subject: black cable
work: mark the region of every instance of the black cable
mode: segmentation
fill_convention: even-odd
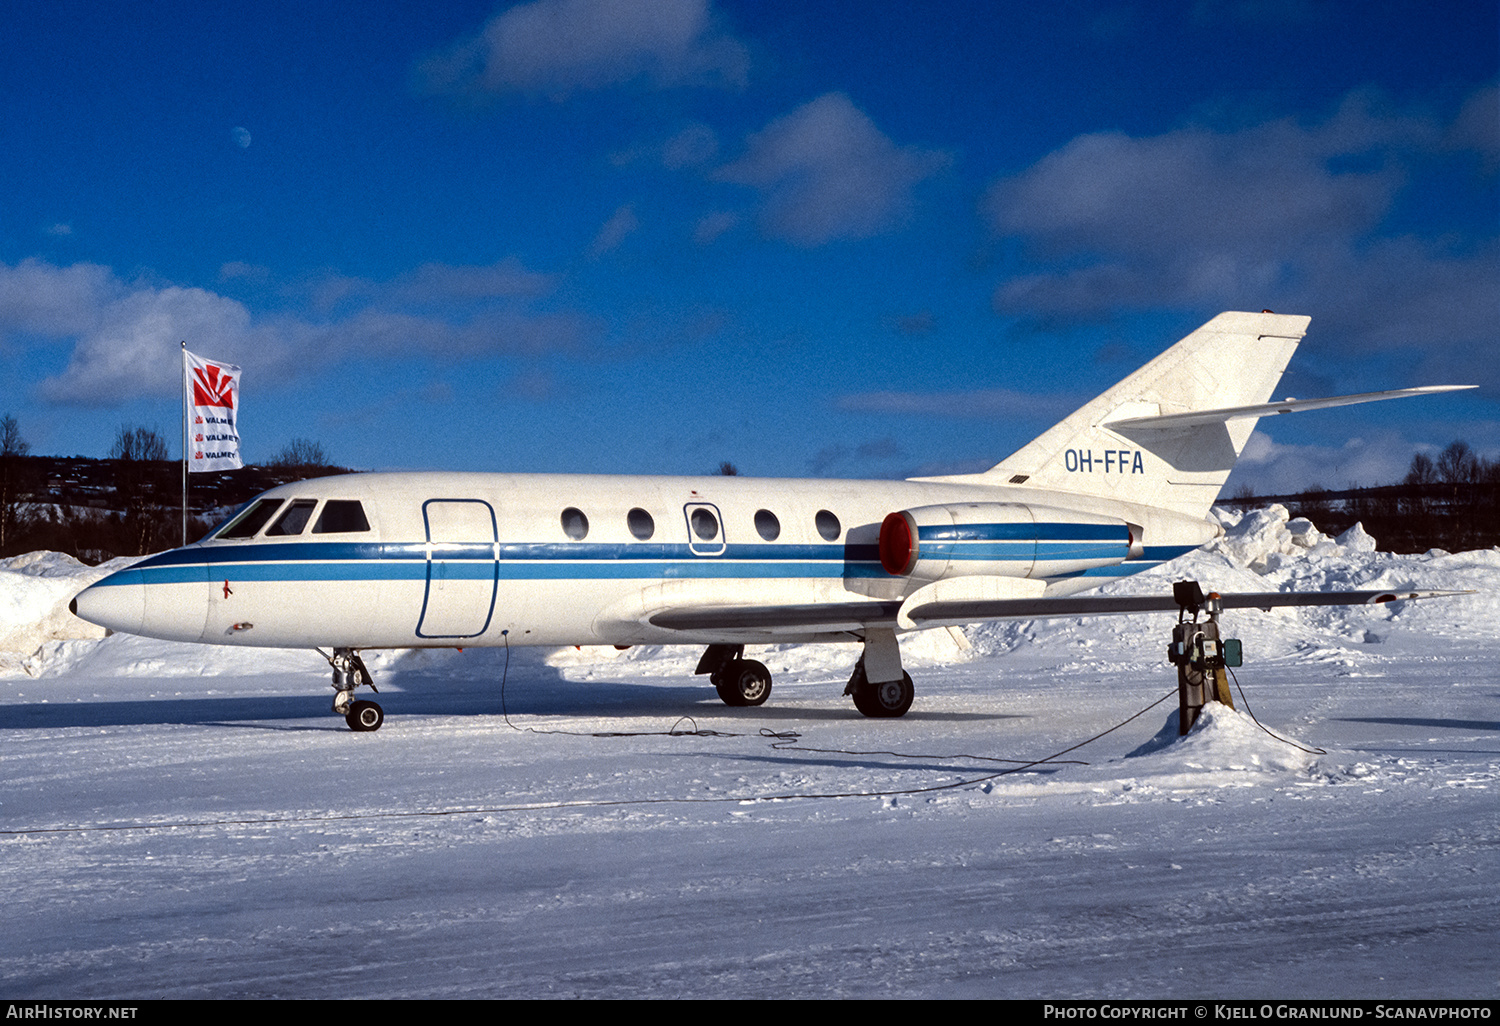
[[[936,792],[970,786],[1053,762],[1060,757],[1101,738],[1138,718],[1176,693],[1174,688],[1133,715],[1102,732],[1047,757],[978,777],[941,785],[882,791],[804,792],[751,796],[641,798],[541,802],[512,805],[409,812],[387,812],[213,820],[150,824],[128,824],[0,830],[0,836],[191,828],[313,822],[339,822],[361,820],[438,817],[577,808],[615,807],[628,805],[745,803],[792,800],[873,797],[892,797]],[[774,732],[763,729],[760,735],[777,739],[778,745],[786,732]],[[713,736],[745,736],[708,733]],[[835,750],[803,749],[809,751],[839,751]]]
[[[548,735],[608,738],[659,736],[682,737],[744,737],[753,735],[699,728],[691,716],[683,715],[667,731],[648,731],[630,732],[622,731],[582,732],[530,727],[520,728],[510,721],[505,700],[505,693],[510,655],[507,629],[501,633],[504,640],[505,656],[500,692],[502,705],[502,715],[507,726],[516,731]],[[794,740],[800,737],[800,733],[794,731],[768,732],[763,728],[758,736],[768,736],[783,740]],[[692,723],[692,729],[682,730],[677,726],[685,721]]]
[[[1226,668],[1240,694],[1246,712],[1257,726],[1269,736],[1276,740],[1310,754],[1328,755],[1326,750],[1319,748],[1308,748],[1286,738],[1281,737],[1264,726],[1255,716],[1249,705],[1242,686],[1231,668]]]

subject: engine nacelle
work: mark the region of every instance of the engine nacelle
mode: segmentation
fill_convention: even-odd
[[[1016,503],[967,503],[919,507],[890,514],[883,521],[878,541],[882,567],[891,574],[928,582],[956,576],[1049,577],[1117,564],[1142,553],[1142,528],[1119,519],[1090,513]]]

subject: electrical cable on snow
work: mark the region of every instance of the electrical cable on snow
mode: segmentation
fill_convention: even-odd
[[[772,748],[779,751],[797,751],[821,754],[840,754],[861,756],[876,755],[915,759],[967,759],[1018,764],[995,773],[947,784],[901,790],[795,794],[753,797],[741,799],[652,799],[645,802],[669,802],[768,801],[801,798],[882,797],[925,793],[964,787],[1047,764],[1064,765],[1088,765],[1075,760],[1061,760],[1060,757],[1085,746],[1128,724],[1176,693],[1175,688],[1131,716],[1102,732],[1059,752],[1038,760],[1021,760],[963,754],[947,755],[910,754],[884,750],[861,750],[814,748],[796,744],[802,735],[796,731],[774,731],[762,727],[758,735],[772,740]],[[741,737],[750,735],[699,729],[690,716],[680,717],[668,731],[642,732],[580,732],[517,727],[509,719],[505,703],[505,692],[510,654],[507,631],[501,631],[505,642],[506,659],[502,673],[501,692],[502,714],[508,727],[519,732],[598,737],[680,736],[717,737]],[[692,730],[679,730],[677,726],[685,720],[694,724]]]
[[[992,773],[946,784],[915,788],[878,791],[800,792],[753,796],[681,797],[556,801],[434,810],[358,813],[209,820],[143,824],[109,824],[88,826],[17,829],[0,829],[0,836],[11,836],[197,828],[220,826],[244,826],[446,817],[550,810],[674,804],[744,804],[792,800],[904,796],[958,789],[1024,771],[1033,767],[1050,763],[1111,733],[1143,715],[1177,693],[1173,689],[1121,722],[1087,739],[1051,755]],[[776,747],[785,750],[782,733],[762,730],[760,736],[777,739]],[[841,750],[799,749],[807,751],[836,753]],[[746,736],[709,733],[714,736]],[[539,733],[570,733],[562,732],[535,731]]]
[[[644,736],[699,737],[742,737],[750,735],[699,728],[691,716],[682,716],[666,731],[652,731],[630,732],[621,731],[587,732],[518,727],[510,721],[505,700],[505,694],[510,656],[508,641],[508,630],[502,630],[505,654],[500,691],[503,719],[507,726],[518,732],[555,735],[607,738],[640,737]],[[769,735],[782,740],[794,740],[801,735],[796,731],[773,732]],[[692,729],[678,729],[684,721],[692,724]],[[761,735],[768,736],[763,728]]]
[[[1250,708],[1242,686],[1231,668],[1226,667],[1239,693],[1246,712],[1257,726],[1269,736],[1276,740],[1310,754],[1327,755],[1327,751],[1320,748],[1308,748],[1286,738],[1279,736],[1261,724]]]
[[[793,730],[775,731],[762,727],[756,735],[699,728],[691,716],[681,716],[667,731],[610,731],[588,732],[518,727],[509,720],[505,697],[510,651],[508,645],[508,631],[502,631],[506,656],[500,689],[502,715],[507,726],[516,731],[555,735],[608,738],[659,736],[684,737],[722,737],[727,738],[757,736],[773,740],[772,748],[777,750],[802,751],[824,754],[879,755],[912,759],[967,759],[992,762],[1019,763],[1023,766],[1037,765],[1035,761],[980,756],[961,753],[945,755],[910,754],[879,750],[875,751],[809,748],[794,744],[803,735]],[[692,724],[691,729],[678,729],[684,721]],[[1059,764],[1086,765],[1075,760]]]

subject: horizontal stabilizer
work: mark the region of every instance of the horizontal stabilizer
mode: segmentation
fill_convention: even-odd
[[[1250,418],[1331,408],[1399,398],[1470,389],[1478,386],[1470,385],[1443,385],[1418,387],[1307,400],[1286,399],[1280,402],[1171,414],[1165,414],[1105,421],[1103,425],[1113,430],[1128,429],[1132,432],[1139,430],[1166,430],[1202,426],[1237,419]]]
[[[1040,618],[1132,613],[1176,610],[1181,607],[1173,595],[1119,596],[1085,595],[1046,599],[998,600],[971,602],[932,602],[903,613],[921,627],[954,625],[1006,618]],[[1464,591],[1439,591],[1405,592],[1367,590],[1343,592],[1280,592],[1221,594],[1222,609],[1255,608],[1265,610],[1278,607],[1380,604],[1391,602],[1469,594]]]

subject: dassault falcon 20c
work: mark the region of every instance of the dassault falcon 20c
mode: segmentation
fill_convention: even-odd
[[[1310,400],[1268,401],[1310,320],[1300,316],[1226,311],[985,473],[893,481],[377,472],[296,482],[264,492],[200,542],[146,558],[87,587],[72,603],[77,616],[114,630],[165,639],[238,646],[330,648],[336,711],[356,730],[377,730],[384,718],[379,704],[353,700],[356,687],[372,683],[359,651],[384,648],[669,643],[706,645],[699,667],[729,705],[759,705],[773,684],[764,664],[743,657],[746,643],[860,641],[864,645],[845,693],[867,717],[901,717],[913,703],[913,683],[902,667],[898,635],[916,629],[981,621],[1179,608],[1171,596],[1090,596],[1078,594],[1186,553],[1222,533],[1207,514],[1260,417],[1449,390],[1438,386]],[[1224,595],[1225,607],[1388,601],[1417,595],[1352,593]]]

